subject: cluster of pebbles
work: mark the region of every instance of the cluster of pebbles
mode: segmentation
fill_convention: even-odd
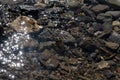
[[[120,0],[0,0],[0,80],[120,80]]]

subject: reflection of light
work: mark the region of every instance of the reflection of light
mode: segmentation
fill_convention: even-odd
[[[6,65],[13,69],[14,68],[15,69],[19,69],[24,66],[24,62],[25,60],[23,56],[24,54],[24,49],[23,51],[24,46],[23,48],[23,43],[29,40],[30,38],[29,33],[28,35],[26,31],[26,27],[20,29],[24,30],[24,33],[15,33],[11,36],[7,38],[9,39],[5,41],[1,44],[0,45],[0,61],[2,65]],[[2,69],[1,67],[0,72],[0,73],[4,73],[8,74],[8,77],[14,79],[15,77],[15,75],[11,74],[10,71],[6,70],[8,69]],[[24,22],[20,23],[24,25],[25,23]]]
[[[16,1],[18,0],[14,0],[12,1]]]

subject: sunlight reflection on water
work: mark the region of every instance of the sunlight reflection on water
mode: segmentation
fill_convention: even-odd
[[[10,68],[18,69],[24,66],[24,62],[25,60],[23,56],[24,52],[23,48],[24,48],[23,44],[24,46],[23,42],[28,41],[30,38],[29,34],[27,34],[26,30],[27,31],[25,27],[23,27],[25,28],[21,30],[23,30],[26,32],[22,33],[15,33],[11,36],[7,38],[9,39],[5,40],[1,45],[0,43],[0,58],[1,66],[6,65]],[[0,68],[0,73],[6,73],[10,78],[14,79],[15,77],[16,76],[12,74],[6,69]]]

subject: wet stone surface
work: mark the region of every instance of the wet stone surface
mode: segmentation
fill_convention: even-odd
[[[120,80],[120,9],[119,0],[0,0],[0,80]]]

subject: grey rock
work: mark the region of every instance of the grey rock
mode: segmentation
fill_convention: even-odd
[[[104,70],[106,71],[103,71],[105,76],[109,79],[112,77],[116,76],[115,75],[112,71],[108,70]]]
[[[120,6],[120,0],[98,0],[99,2],[106,3],[118,6]]]
[[[116,32],[113,31],[111,35],[109,36],[108,40],[114,42],[119,43],[120,45],[120,34]]]
[[[92,10],[93,10],[93,11],[98,13],[106,10],[110,8],[108,7],[110,6],[99,4],[94,6],[90,9]]]
[[[20,5],[20,7],[21,9],[30,11],[33,10],[38,10],[40,8],[37,6],[25,5]]]
[[[62,30],[57,29],[53,29],[45,28],[47,29],[43,29],[43,30],[38,36],[38,38],[42,39],[40,40],[45,40],[54,41],[58,38],[59,38],[64,42],[70,42],[75,40],[75,39],[69,32]]]
[[[106,19],[112,19],[112,15],[110,14],[101,13],[97,15],[97,20],[104,21]]]
[[[4,4],[16,4],[26,1],[24,0],[0,0],[1,3]]]
[[[120,6],[120,0],[104,0],[107,2],[114,5],[119,6]]]
[[[104,31],[112,31],[112,20],[110,19],[104,19],[103,27]]]
[[[108,15],[112,15],[114,17],[120,17],[120,11],[108,11],[104,14]]]

